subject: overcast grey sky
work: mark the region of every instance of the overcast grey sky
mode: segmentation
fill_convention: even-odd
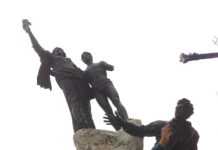
[[[199,150],[214,149],[216,145],[218,120],[216,116],[218,112],[218,59],[205,60],[192,62],[185,64],[179,63],[179,56],[181,52],[187,53],[192,52],[202,53],[207,52],[217,52],[218,48],[212,41],[218,35],[217,2],[210,0],[185,0],[181,1],[169,0],[155,0],[151,1],[145,0],[109,0],[82,0],[78,1],[72,0],[2,0],[0,4],[0,13],[1,23],[0,27],[1,55],[1,75],[0,79],[1,87],[0,114],[0,149],[5,150],[21,149],[26,150],[61,150],[75,150],[73,143],[73,131],[70,114],[62,92],[52,78],[53,91],[45,90],[36,85],[36,77],[40,62],[31,45],[28,35],[23,31],[21,22],[24,18],[29,19],[32,23],[31,29],[42,46],[46,49],[51,51],[56,46],[62,47],[68,55],[81,69],[86,67],[79,58],[83,51],[91,51],[96,62],[103,60],[115,66],[115,70],[108,73],[119,93],[122,102],[126,108],[130,117],[141,119],[144,125],[157,119],[170,120],[174,115],[174,109],[178,100],[185,97],[191,100],[195,108],[195,114],[189,119],[200,134]],[[98,129],[114,130],[113,128],[104,124],[102,118],[104,113],[93,99],[92,104],[93,118]],[[150,150],[154,142],[154,138],[144,138],[144,150]]]

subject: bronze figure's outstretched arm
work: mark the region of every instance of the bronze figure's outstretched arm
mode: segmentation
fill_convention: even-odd
[[[218,57],[218,53],[206,53],[202,54],[194,53],[187,54],[181,53],[180,56],[180,62],[184,63],[188,63],[186,62],[196,60],[204,59],[217,58]]]
[[[28,33],[34,49],[39,56],[41,58],[45,52],[45,51],[38,42],[34,35],[33,34],[30,28],[31,23],[26,19],[23,19],[22,21],[23,25],[23,29]]]
[[[105,69],[109,71],[113,71],[114,70],[114,66],[109,64],[104,61],[101,61],[100,63]]]
[[[37,84],[46,89],[48,89],[47,88],[51,90],[52,88],[51,86],[50,75],[54,75],[52,71],[50,70],[53,59],[53,55],[48,51],[45,51],[38,42],[35,37],[31,31],[29,26],[32,24],[26,19],[23,19],[22,21],[23,25],[23,29],[28,33],[34,49],[35,51],[38,55],[40,57],[41,65],[40,65],[37,77]]]

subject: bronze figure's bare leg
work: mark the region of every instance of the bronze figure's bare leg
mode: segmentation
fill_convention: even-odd
[[[110,98],[113,104],[117,109],[117,111],[119,115],[123,120],[127,121],[129,119],[128,116],[127,112],[125,108],[122,104],[120,100],[119,95],[117,91],[113,85],[114,84],[110,84],[106,89],[107,96]]]
[[[96,93],[96,99],[101,108],[103,109],[105,113],[110,115],[115,116],[111,107],[107,98],[104,94],[98,93]],[[114,130],[119,130],[121,127],[122,126],[113,123],[112,126],[116,129]]]

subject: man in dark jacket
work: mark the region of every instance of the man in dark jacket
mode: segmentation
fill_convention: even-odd
[[[43,49],[34,36],[29,27],[30,23],[26,18],[23,22],[23,28],[28,34],[32,43],[34,49],[40,58],[41,64],[38,74],[37,79],[37,84],[46,89],[52,89],[50,79],[50,75],[54,76],[59,86],[63,90],[71,115],[74,129],[74,133],[75,132],[80,129],[85,128],[95,128],[94,121],[93,123],[91,112],[90,99],[92,98],[92,94],[91,89],[86,81],[85,81],[83,72],[72,62],[70,58],[66,57],[65,53],[62,48],[56,47],[52,53]]]
[[[104,117],[107,124],[114,123],[121,125],[124,130],[128,133],[134,136],[143,137],[145,136],[150,137],[155,136],[156,138],[156,144],[160,141],[161,137],[161,131],[162,127],[168,123],[170,127],[171,131],[171,134],[168,141],[166,145],[164,145],[164,150],[197,150],[197,144],[199,139],[199,135],[197,131],[193,128],[191,124],[187,119],[193,114],[193,110],[194,110],[193,106],[188,99],[183,98],[177,102],[177,104],[175,112],[175,116],[172,120],[168,121],[160,121],[160,120],[149,123],[151,124],[145,125],[137,126],[131,123],[124,121],[117,115],[116,116],[116,117],[109,115],[106,116],[108,117]]]

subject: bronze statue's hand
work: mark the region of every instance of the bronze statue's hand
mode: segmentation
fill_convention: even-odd
[[[104,122],[108,125],[117,124],[122,125],[123,121],[124,122],[120,117],[117,112],[115,112],[115,116],[111,114],[104,114],[107,115],[102,118],[104,118]]]
[[[102,118],[104,118],[104,122],[108,125],[112,125],[115,129],[116,131],[120,130],[124,121],[118,116],[117,112],[114,113],[117,115],[111,114],[105,114],[107,115]]]
[[[26,32],[29,32],[30,31],[30,27],[28,27],[32,24],[26,19],[24,19],[22,20],[23,28]]]
[[[108,114],[104,114],[106,115],[102,118],[104,118],[104,122],[108,125],[112,125],[112,124],[117,122],[116,119],[116,117],[112,115]]]
[[[109,68],[110,71],[114,71],[114,66],[111,65]]]

